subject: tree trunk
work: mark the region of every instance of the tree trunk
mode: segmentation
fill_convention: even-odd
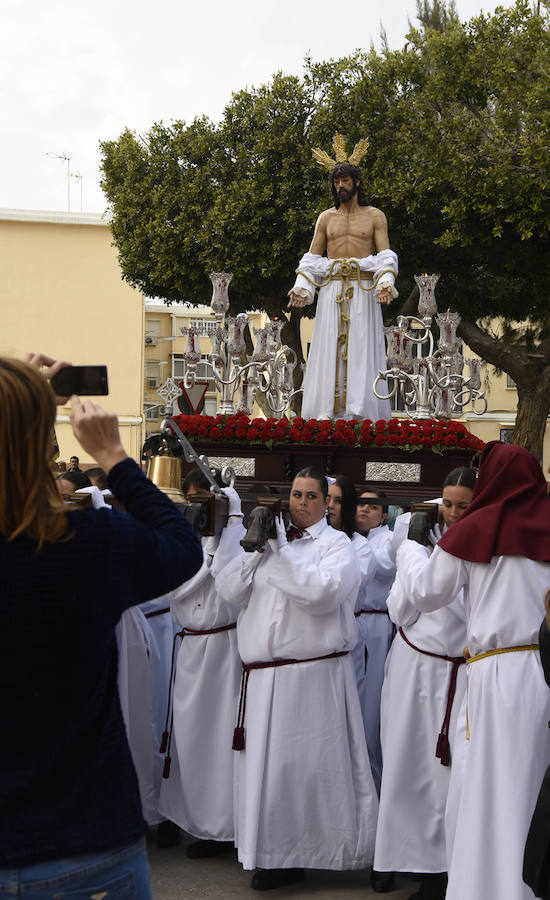
[[[548,415],[550,410],[550,366],[546,366],[544,374],[532,380],[522,381],[516,385],[518,390],[518,405],[513,438],[514,443],[531,451],[536,457],[542,461],[543,444]]]
[[[475,323],[466,320],[462,320],[457,331],[458,336],[480,357],[500,370],[508,374],[514,379],[518,392],[518,403],[513,438],[514,443],[529,450],[538,458],[542,460],[543,444],[548,415],[550,411],[550,361],[547,354],[542,358],[532,358],[524,348],[510,345],[486,332]],[[415,298],[413,290],[399,311],[398,315],[410,315],[417,314],[418,292]]]
[[[512,442],[531,451],[537,458],[542,459],[543,443],[548,414],[550,409],[550,365],[542,359],[530,357],[523,348],[512,346],[487,334],[475,324],[465,320],[459,325],[458,333],[472,350],[488,362],[508,374],[514,379],[518,392],[518,404]]]

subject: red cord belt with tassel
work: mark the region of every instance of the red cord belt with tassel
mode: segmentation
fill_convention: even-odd
[[[177,641],[178,637],[182,639],[187,636],[198,636],[215,634],[236,629],[236,623],[232,623],[227,625],[219,626],[208,629],[195,630],[185,627],[174,635],[172,651],[168,699],[167,710],[164,731],[162,735],[161,744],[159,749],[161,754],[166,754],[163,769],[163,778],[169,778],[171,763],[170,751],[173,728],[173,716],[172,699],[173,683],[175,676],[175,654]]]
[[[467,662],[463,656],[457,657],[452,657],[421,649],[412,643],[407,637],[400,626],[399,633],[405,642],[414,650],[424,655],[446,661],[452,665],[447,695],[447,701],[445,715],[439,736],[437,742],[435,756],[440,759],[441,764],[448,767],[450,763],[450,745],[448,736],[452,707],[456,690],[456,684],[459,667]]]
[[[233,744],[232,749],[238,751],[243,750],[245,746],[245,731],[244,726],[246,710],[247,690],[250,671],[259,669],[274,668],[342,657],[348,655],[349,651],[340,651],[329,654],[312,658],[304,659],[280,659],[247,663],[242,662],[242,675],[237,724],[234,730]]]

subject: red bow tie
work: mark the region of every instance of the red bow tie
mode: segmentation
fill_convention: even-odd
[[[302,538],[304,534],[304,530],[299,528],[292,524],[286,532],[287,542],[291,542],[296,539]]]

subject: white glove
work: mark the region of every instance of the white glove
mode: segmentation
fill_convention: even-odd
[[[242,516],[241,501],[239,496],[235,489],[230,487],[226,487],[222,489],[223,496],[226,496],[229,502],[228,511],[229,516],[235,515],[238,516]]]
[[[205,557],[213,557],[215,553],[219,543],[219,538],[214,535],[203,539],[203,552]]]
[[[91,502],[94,509],[97,509],[102,507],[111,508],[111,506],[106,502],[104,494],[95,486],[91,486],[78,489],[74,493],[87,493],[91,495]]]
[[[429,535],[429,539],[433,546],[437,546],[436,545],[442,536],[440,527],[437,522],[434,526],[433,530],[430,530]]]
[[[275,525],[277,537],[277,547],[279,551],[288,544],[286,533],[286,526],[282,514],[278,515],[280,516],[275,517]]]

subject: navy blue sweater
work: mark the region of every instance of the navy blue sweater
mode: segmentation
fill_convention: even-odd
[[[201,541],[169,499],[144,477],[135,462],[127,458],[109,472],[109,487],[131,514],[91,509],[69,512],[69,538],[43,547],[38,553],[35,543],[23,537],[9,543],[0,535],[0,693],[1,715],[0,746],[0,866],[22,864],[98,851],[130,843],[145,832],[137,784],[118,699],[115,627],[124,609],[163,594],[190,578],[202,565]]]

